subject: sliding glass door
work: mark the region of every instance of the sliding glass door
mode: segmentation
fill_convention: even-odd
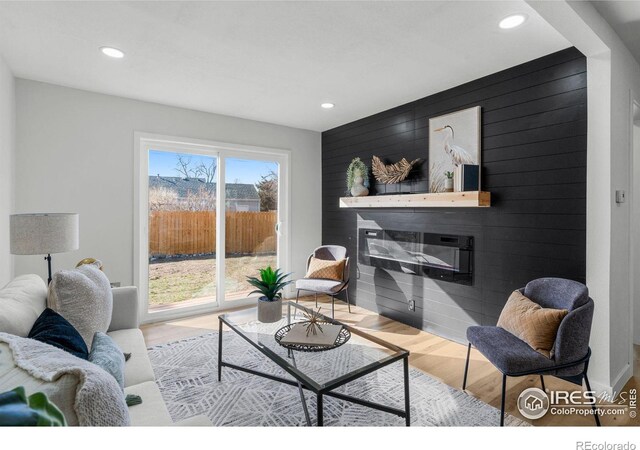
[[[165,141],[141,138],[139,168],[140,178],[138,199],[140,203],[138,275],[141,296],[147,305],[142,318],[146,321],[160,320],[242,305],[254,302],[246,276],[257,276],[259,269],[267,266],[287,268],[285,227],[288,195],[286,191],[288,156],[285,152],[250,148]]]
[[[148,175],[148,239],[149,247],[148,284],[148,307],[150,312],[164,311],[191,306],[217,302],[216,251],[216,172],[219,159],[217,155],[187,153],[180,151],[151,149],[148,153],[149,170]]]
[[[276,268],[278,264],[278,215],[279,165],[277,161],[240,158],[225,158],[225,209],[226,213],[225,240],[226,249],[224,262],[225,300],[230,301],[247,298],[252,288],[246,281],[246,276],[257,276],[259,269],[269,266]]]

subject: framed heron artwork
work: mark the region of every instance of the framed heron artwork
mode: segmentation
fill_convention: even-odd
[[[443,192],[447,190],[445,186],[448,175],[455,172],[456,167],[465,164],[481,165],[481,123],[480,119],[481,107],[477,106],[429,119],[429,184],[430,192]]]

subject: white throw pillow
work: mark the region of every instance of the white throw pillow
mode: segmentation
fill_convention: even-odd
[[[22,337],[27,337],[34,323],[46,307],[47,291],[46,285],[42,278],[37,275],[31,274],[17,277],[0,290],[0,332],[4,332]]]
[[[111,321],[112,315],[113,298],[109,280],[99,268],[102,262],[96,261],[95,263],[83,265],[75,269],[59,271],[53,275],[49,290],[48,306],[61,315],[76,328],[90,349],[94,334],[99,331],[106,333]]]

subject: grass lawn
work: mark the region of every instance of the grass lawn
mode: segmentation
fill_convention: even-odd
[[[151,305],[162,305],[205,297],[216,297],[215,271],[216,267],[215,257],[207,259],[194,259],[155,261],[149,264],[149,301]],[[263,268],[269,265],[275,268],[276,260],[275,254],[265,256],[252,256],[230,257],[226,259],[226,283],[225,288],[227,296],[244,296],[253,289],[246,282],[246,275],[257,276],[259,268]]]

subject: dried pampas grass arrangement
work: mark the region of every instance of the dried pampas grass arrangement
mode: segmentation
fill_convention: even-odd
[[[400,161],[394,164],[386,165],[377,156],[373,156],[372,165],[372,171],[377,181],[387,184],[398,183],[406,179],[415,164],[419,162],[421,159],[416,159],[410,162],[404,158]]]

